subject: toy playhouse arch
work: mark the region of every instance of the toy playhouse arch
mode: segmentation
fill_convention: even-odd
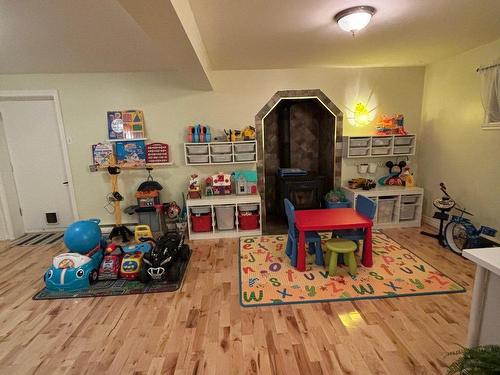
[[[261,197],[262,223],[264,230],[266,230],[266,188],[265,165],[265,137],[264,120],[282,100],[299,100],[316,99],[326,110],[332,114],[335,122],[333,127],[335,144],[334,157],[334,169],[333,173],[334,179],[334,187],[340,187],[341,183],[342,155],[343,114],[339,108],[319,89],[306,89],[304,90],[282,90],[276,92],[255,116],[255,123],[258,154],[257,162],[258,188]]]

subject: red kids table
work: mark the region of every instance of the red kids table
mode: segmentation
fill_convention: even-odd
[[[306,257],[305,244],[305,231],[329,231],[345,229],[352,229],[361,228],[365,229],[365,237],[363,243],[362,265],[366,267],[372,267],[373,263],[372,254],[372,231],[373,221],[362,215],[352,208],[338,208],[334,209],[325,209],[303,210],[295,211],[295,224],[299,234],[297,265],[297,271],[305,272],[305,261]]]

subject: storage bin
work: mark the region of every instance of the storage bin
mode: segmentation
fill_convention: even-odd
[[[191,215],[191,220],[192,228],[191,228],[193,232],[208,232],[212,231],[212,218],[211,214],[205,214],[201,215]]]
[[[411,221],[415,219],[416,209],[417,207],[414,205],[403,205],[401,206],[400,215],[400,221]]]
[[[211,149],[211,153],[214,154],[225,154],[230,153],[232,152],[231,148],[231,144],[212,144],[210,145]]]
[[[397,198],[395,197],[379,197],[378,202],[378,210],[377,223],[389,223],[393,221],[395,205]]]
[[[188,159],[189,163],[208,163],[209,159],[209,156],[207,155],[188,155]]]
[[[212,155],[212,162],[217,163],[231,162],[232,160],[232,154],[215,154],[217,155]]]
[[[369,145],[370,138],[350,138],[349,141],[349,147],[368,147]]]
[[[255,143],[251,142],[253,143],[235,143],[234,145],[235,153],[250,153],[255,152]]]
[[[394,142],[395,146],[404,146],[411,145],[414,138],[415,137],[395,137],[395,141]]]
[[[241,154],[235,154],[235,158],[237,162],[240,161],[255,161],[255,153],[243,153]]]
[[[372,146],[378,147],[379,146],[390,146],[392,138],[393,137],[380,137],[376,138],[372,138]]]
[[[393,153],[396,154],[411,154],[412,152],[412,147],[404,146],[397,146],[399,147],[394,147],[394,149]]]
[[[189,155],[190,154],[208,154],[208,145],[204,144],[199,144],[201,145],[186,145],[186,147]]]
[[[382,147],[378,148],[372,148],[371,153],[373,155],[386,155],[390,154],[390,148],[388,147]]]
[[[328,202],[327,200],[323,200],[324,202],[324,206],[326,209],[343,208],[349,208],[351,207],[351,203],[349,200],[336,202]]]
[[[368,155],[369,148],[350,148],[349,151],[349,155],[352,156],[364,156]]]
[[[242,205],[238,205],[239,211],[242,212],[257,211],[259,206],[258,204],[240,204]]]
[[[192,214],[198,215],[202,214],[206,214],[211,212],[211,210],[210,206],[203,206],[199,207],[192,207],[191,210]]]
[[[235,206],[231,205],[229,206],[215,206],[216,218],[217,228],[220,230],[229,230],[234,229],[235,225]]]
[[[402,195],[401,198],[401,203],[406,204],[414,204],[418,202],[420,196],[418,195]]]
[[[238,216],[239,228],[241,230],[255,230],[259,228],[259,216],[258,212],[253,214],[241,215]]]

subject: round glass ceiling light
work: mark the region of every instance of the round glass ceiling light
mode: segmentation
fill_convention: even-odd
[[[375,13],[376,9],[370,6],[357,6],[355,7],[349,8],[341,11],[334,16],[334,19],[343,30],[350,32],[354,35],[354,33],[366,27]]]

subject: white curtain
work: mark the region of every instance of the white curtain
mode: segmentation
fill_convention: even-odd
[[[485,113],[483,128],[496,128],[500,129],[500,66],[495,66],[493,67],[479,70],[481,77],[481,97],[483,106]],[[499,64],[498,60],[495,64]]]

